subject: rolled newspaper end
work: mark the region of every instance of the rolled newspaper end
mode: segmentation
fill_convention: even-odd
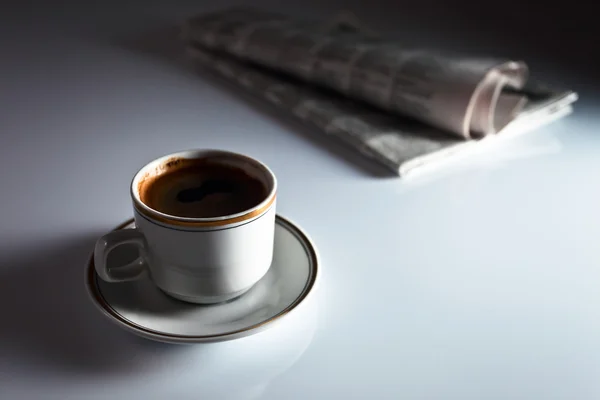
[[[526,97],[504,93],[506,88],[519,89],[526,83],[528,73],[527,66],[522,62],[498,59],[477,59],[446,55],[436,52],[406,49],[396,44],[356,34],[341,34],[321,29],[314,23],[294,21],[282,15],[244,8],[236,8],[189,19],[185,24],[182,33],[184,40],[194,45],[233,56],[240,60],[250,62],[282,72],[299,79],[332,89],[351,98],[369,103],[386,111],[410,117],[465,139],[484,136],[498,132],[518,115],[527,102]]]
[[[523,109],[527,100],[526,96],[507,93],[503,91],[507,86],[513,89],[520,89],[525,85],[528,68],[523,62],[514,62],[510,61],[495,67],[488,67],[488,72],[476,88],[472,96],[470,105],[465,116],[464,127],[465,131],[482,136],[497,133],[518,116]]]

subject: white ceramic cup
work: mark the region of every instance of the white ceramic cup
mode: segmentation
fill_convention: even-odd
[[[214,150],[191,150],[165,156],[152,161],[137,172],[131,183],[131,193],[136,228],[110,232],[97,241],[94,254],[95,269],[100,278],[109,282],[119,282],[139,279],[149,275],[157,287],[172,297],[192,303],[207,304],[225,301],[239,296],[248,290],[266,274],[272,262],[275,226],[277,181],[272,171],[265,165],[250,157],[226,151]],[[242,169],[249,175],[259,180],[266,188],[267,196],[256,206],[236,214],[211,218],[191,218],[168,215],[152,208],[142,202],[139,190],[144,180],[160,175],[177,163],[197,159],[203,159]],[[139,252],[138,258],[126,265],[107,265],[108,256],[112,250],[124,244],[137,245]]]

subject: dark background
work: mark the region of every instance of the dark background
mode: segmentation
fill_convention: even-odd
[[[345,1],[339,0],[281,1],[256,1],[252,2],[187,0],[183,1],[134,0],[110,1],[52,1],[13,1],[4,5],[0,18],[2,47],[14,47],[25,41],[25,37],[44,41],[47,35],[61,31],[78,37],[94,36],[98,39],[117,30],[131,32],[142,27],[164,22],[173,23],[195,13],[241,4],[249,4],[285,12],[294,15],[318,18],[326,18],[341,10],[351,10],[373,29],[393,35],[403,42],[476,51],[480,53],[525,59],[537,73],[549,74],[571,86],[598,85],[598,51],[600,40],[600,31],[592,2],[582,0],[562,2],[481,1],[469,0],[451,1],[429,0],[401,1],[381,0]]]

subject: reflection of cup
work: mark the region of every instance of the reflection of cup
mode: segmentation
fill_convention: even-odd
[[[128,376],[126,381],[111,382],[107,389],[107,397],[122,398],[122,393],[130,393],[131,385],[136,385],[136,380],[143,384],[145,393],[154,393],[155,398],[201,399],[247,400],[259,398],[268,386],[269,382],[289,369],[300,359],[312,341],[318,324],[317,301],[319,296],[309,296],[305,301],[271,328],[257,334],[230,341],[189,345],[169,345],[179,349],[184,346],[183,351],[168,352],[144,360],[143,371],[139,376]]]
[[[149,273],[154,284],[168,294],[178,299],[194,303],[217,303],[237,297],[247,291],[267,273],[272,262],[274,237],[277,181],[271,170],[260,162],[247,156],[225,151],[209,150],[191,150],[164,156],[147,164],[132,178],[131,189],[136,229],[112,231],[97,241],[93,263],[100,278],[110,283],[138,279]],[[109,268],[107,262],[108,255],[114,249],[127,243],[138,246],[139,257],[127,264]],[[212,214],[199,214],[208,210],[212,209]]]
[[[283,320],[278,326],[259,334],[242,339],[228,342],[227,350],[221,350],[228,355],[219,363],[220,368],[213,372],[215,377],[221,375],[227,379],[215,380],[208,384],[214,398],[232,400],[242,399],[247,400],[259,398],[264,392],[270,381],[283,374],[288,370],[300,359],[311,343],[316,330],[318,317],[315,304],[315,298],[310,298],[299,309],[297,314],[293,313]],[[227,387],[223,387],[224,380],[235,383]]]

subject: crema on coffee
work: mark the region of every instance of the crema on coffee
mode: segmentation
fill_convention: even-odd
[[[240,168],[215,162],[208,162],[201,159],[192,161],[188,160],[184,163],[167,168],[163,172],[140,182],[139,188],[140,200],[149,207],[162,213],[178,217],[201,218],[210,218],[226,216],[237,214],[255,207],[265,200],[268,195],[268,190],[261,181]]]

